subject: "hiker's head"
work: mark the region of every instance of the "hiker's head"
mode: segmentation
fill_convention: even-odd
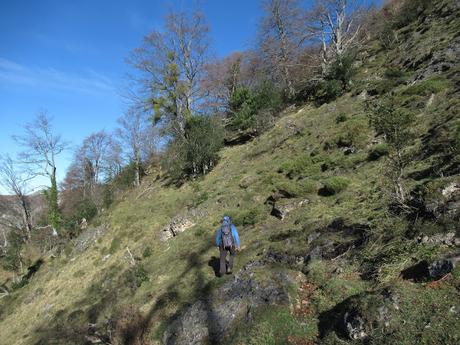
[[[223,224],[229,224],[230,222],[230,217],[228,216],[224,216],[223,219]]]

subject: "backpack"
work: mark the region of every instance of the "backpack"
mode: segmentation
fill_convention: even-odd
[[[231,225],[229,224],[224,224],[221,229],[222,235],[222,245],[224,249],[228,249],[233,247],[234,246],[234,242],[231,229]]]

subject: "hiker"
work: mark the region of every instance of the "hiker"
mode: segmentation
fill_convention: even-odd
[[[220,251],[220,267],[219,276],[221,276],[225,273],[230,274],[232,273],[234,259],[236,252],[240,250],[240,241],[238,233],[236,227],[232,224],[229,216],[224,216],[222,225],[216,234],[216,245]],[[230,255],[228,266],[226,265],[226,261],[227,251]]]

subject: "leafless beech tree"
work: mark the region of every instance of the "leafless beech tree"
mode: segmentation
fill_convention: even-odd
[[[333,61],[341,57],[348,51],[359,43],[359,34],[361,27],[360,21],[363,12],[355,0],[316,0],[316,3],[312,11],[307,14],[307,36],[313,34],[317,40],[321,42],[321,55],[323,73],[325,73],[327,66]]]
[[[121,171],[124,163],[122,155],[122,148],[120,143],[112,138],[110,148],[109,146],[106,158],[106,162],[105,173],[108,178],[112,178],[119,174]]]
[[[63,141],[60,135],[53,133],[52,122],[51,124],[52,118],[48,116],[47,111],[42,111],[38,113],[33,122],[28,123],[24,126],[25,134],[23,135],[13,136],[17,143],[24,147],[26,150],[20,153],[21,162],[32,165],[37,168],[33,170],[33,174],[45,176],[52,178],[56,176],[57,165],[56,164],[56,157],[69,147],[67,142]]]
[[[142,161],[150,156],[154,152],[149,152],[149,148],[153,150],[155,145],[151,144],[157,139],[152,137],[156,134],[152,130],[152,126],[147,114],[131,107],[122,117],[118,119],[119,128],[115,131],[126,148],[126,153],[128,160],[134,163],[135,167],[135,186],[140,186],[140,170]]]
[[[14,196],[22,214],[23,225],[26,233],[26,237],[30,240],[32,229],[30,205],[28,198],[28,195],[31,191],[28,185],[28,181],[32,178],[26,175],[18,169],[11,157],[7,155],[8,156],[0,157],[0,185],[10,194]],[[5,241],[6,243],[6,236]]]
[[[298,0],[267,0],[262,3],[266,15],[262,19],[259,35],[260,44],[259,42],[260,49],[264,56],[267,67],[271,70],[274,75],[282,84],[285,88],[289,96],[293,96],[295,92],[293,80],[292,69],[297,63],[297,58],[300,47],[304,40],[305,33],[303,29],[303,10],[300,5]]]
[[[77,159],[81,161],[83,165],[83,170],[85,171],[86,181],[88,184],[89,190],[93,193],[95,187],[100,181],[107,165],[107,161],[109,150],[112,145],[112,141],[110,136],[106,132],[102,130],[86,137],[77,153]]]
[[[202,81],[201,85],[203,92],[206,96],[206,100],[203,104],[210,113],[224,113],[229,109],[227,109],[229,101],[238,86],[247,84],[244,75],[244,71],[247,64],[247,59],[244,52],[235,52],[221,59],[215,60],[205,65],[205,76]]]
[[[166,18],[165,31],[153,31],[144,38],[143,45],[135,50],[127,61],[141,73],[136,77],[132,77],[134,84],[134,90],[131,94],[132,98],[142,111],[154,111],[157,123],[161,120],[168,126],[168,130],[177,135],[183,135],[185,130],[185,119],[198,109],[198,104],[202,96],[200,84],[208,54],[208,27],[205,22],[204,17],[199,11],[190,14],[183,12],[170,13]]]
[[[50,187],[48,195],[49,209],[50,213],[49,218],[51,225],[55,228],[58,228],[60,219],[58,207],[58,196],[56,176],[57,168],[56,157],[68,148],[68,144],[58,135],[54,133],[51,122],[53,120],[43,111],[38,114],[33,122],[29,123],[24,126],[25,134],[21,136],[14,136],[13,138],[26,149],[19,155],[22,162],[29,165],[32,169],[29,169],[32,174],[45,176],[50,179]]]

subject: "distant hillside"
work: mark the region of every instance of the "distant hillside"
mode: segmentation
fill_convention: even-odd
[[[223,148],[218,165],[207,175],[177,187],[169,185],[165,175],[147,176],[140,187],[129,192],[95,219],[87,230],[67,245],[61,256],[52,253],[39,257],[25,285],[0,298],[0,344],[297,344],[460,344],[460,112],[460,8],[459,1],[435,1],[423,15],[397,29],[397,43],[384,47],[378,38],[371,38],[360,51],[357,72],[349,92],[335,100],[317,107],[311,104],[297,105],[281,115],[272,129],[247,143]],[[388,140],[369,122],[370,106],[385,99],[397,110],[415,115],[410,130],[414,137],[407,148],[411,158],[403,173],[404,187],[408,194],[405,208],[395,204],[390,195],[394,189],[388,167],[390,150]],[[237,255],[235,274],[216,278],[219,254],[214,245],[215,232],[225,214],[230,215],[240,234],[243,250]]]
[[[0,220],[0,232],[9,227],[13,226],[18,228],[22,227],[22,215],[20,206],[15,196],[9,195],[0,195]],[[42,192],[38,192],[29,196],[28,199],[30,203],[30,207],[33,211],[32,217],[33,221],[37,222],[39,217],[42,213],[45,206],[44,197]]]

